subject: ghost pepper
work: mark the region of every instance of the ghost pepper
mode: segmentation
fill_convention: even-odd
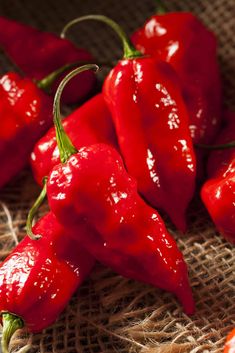
[[[0,16],[0,46],[14,63],[29,77],[33,79],[41,80],[51,72],[56,70],[66,64],[80,62],[88,62],[92,60],[91,54],[87,51],[77,47],[69,40],[63,39],[52,33],[44,32],[25,24]],[[95,77],[93,72],[89,71],[83,73],[76,78],[67,86],[62,98],[64,103],[72,103],[84,99],[93,88],[95,83]],[[62,74],[54,83],[52,87],[53,96],[59,83],[63,76]]]
[[[0,160],[2,172],[0,174],[0,188],[4,185],[25,166],[35,143],[52,124],[52,99],[47,95],[29,78],[23,78],[18,74],[11,72],[0,77],[0,113],[1,117],[0,126]]]
[[[111,112],[118,138],[119,146],[128,172],[137,179],[138,190],[152,206],[163,209],[167,213],[178,228],[185,231],[186,227],[185,214],[188,205],[193,195],[195,186],[195,157],[189,129],[189,117],[181,93],[181,88],[178,83],[178,78],[171,66],[166,63],[144,56],[132,48],[127,37],[119,25],[105,16],[89,15],[74,20],[65,27],[62,33],[63,37],[69,27],[75,23],[85,20],[99,20],[109,25],[115,30],[122,40],[124,48],[124,57],[111,71],[105,80],[103,88],[103,92],[106,103]]]
[[[146,21],[142,28],[137,29],[134,33],[131,38],[136,48],[146,55],[151,55],[170,64],[176,71],[181,82],[183,91],[183,96],[189,112],[190,120],[190,129],[192,138],[194,143],[210,143],[216,135],[220,126],[221,118],[221,82],[217,58],[217,45],[215,36],[194,14],[187,12],[171,12],[173,13],[158,14],[151,17]]]
[[[64,119],[63,120],[63,125],[65,130],[69,135],[73,144],[77,149],[83,146],[87,146],[98,142],[102,142],[110,144],[117,148],[117,142],[114,128],[112,122],[111,115],[104,101],[102,93],[100,93],[90,99]],[[51,128],[36,144],[31,155],[31,165],[35,179],[41,186],[44,177],[48,175],[52,168],[54,166],[60,162],[59,152],[56,141],[55,129]]]
[[[97,260],[110,267],[118,273],[126,277],[150,284],[174,293],[181,302],[186,313],[193,314],[194,306],[191,291],[188,280],[187,268],[182,255],[178,249],[176,243],[167,231],[163,222],[158,213],[147,205],[138,194],[136,181],[127,174],[121,159],[116,150],[106,145],[96,144],[81,148],[78,153],[70,157],[66,163],[55,166],[49,175],[47,190],[49,204],[59,221],[65,227],[69,227],[75,231],[84,227],[84,222],[91,231],[90,236],[86,235],[79,238],[86,248]]]
[[[2,352],[7,353],[9,344],[11,337],[16,330],[25,326],[31,332],[35,333],[41,331],[50,325],[55,321],[70,299],[72,295],[91,271],[94,261],[92,257],[72,237],[57,221],[52,212],[50,212],[39,220],[34,227],[34,232],[42,234],[42,237],[38,240],[31,240],[27,235],[17,246],[0,266],[0,305],[1,319],[3,324],[2,345]]]
[[[47,193],[49,205],[59,222],[79,239],[89,252],[102,263],[111,267],[120,274],[129,278],[136,279],[175,293],[181,302],[186,313],[192,314],[194,310],[194,304],[188,278],[187,268],[182,255],[173,239],[167,231],[163,222],[157,212],[146,204],[138,194],[136,180],[127,174],[120,156],[116,150],[107,144],[95,144],[88,147],[84,147],[77,151],[63,128],[60,118],[59,102],[61,93],[66,82],[79,72],[81,67],[68,75],[61,83],[56,94],[54,104],[54,117],[56,128],[56,135],[62,163],[54,167],[48,177],[47,186]],[[82,235],[84,227],[86,235]]]
[[[201,191],[201,197],[212,219],[220,233],[228,240],[235,244],[235,218],[234,220],[235,209],[235,144],[230,142],[235,140],[235,114],[227,111],[224,115],[224,119],[226,123],[211,148],[217,148],[211,151],[208,161],[207,169],[208,173],[208,179],[204,184]],[[234,148],[228,148],[226,147],[233,147]]]

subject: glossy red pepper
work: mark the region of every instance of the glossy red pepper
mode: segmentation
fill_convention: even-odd
[[[202,187],[201,194],[202,199],[212,219],[220,233],[228,240],[235,244],[235,221],[234,217],[235,211],[235,148],[228,148],[221,149],[225,145],[235,140],[235,113],[227,112],[223,115],[225,115],[226,126],[221,131],[221,132],[215,141],[215,145],[220,149],[211,152],[208,161],[208,179]]]
[[[28,25],[23,24],[4,17],[0,17],[0,45],[9,57],[28,77],[39,80],[43,78],[53,71],[67,64],[80,61],[91,61],[92,57],[88,51],[74,46],[69,40],[59,38],[57,35],[41,31]],[[94,86],[95,80],[94,72],[84,72],[76,78],[67,86],[62,98],[65,103],[72,103],[85,98]],[[52,93],[54,94],[61,78],[56,81],[52,87]]]
[[[195,184],[195,157],[188,125],[189,121],[188,114],[181,93],[177,77],[171,66],[166,63],[147,57],[143,57],[140,53],[133,50],[121,28],[111,20],[103,16],[91,15],[74,20],[65,27],[63,34],[74,23],[89,19],[99,20],[110,25],[122,39],[124,47],[124,58],[111,71],[104,82],[103,91],[105,100],[111,112],[118,138],[119,146],[128,172],[137,179],[138,190],[152,206],[163,209],[167,213],[178,228],[184,231],[186,230],[185,212],[194,192]]]
[[[192,138],[194,143],[210,143],[214,138],[220,126],[221,118],[221,83],[219,69],[217,61],[217,45],[215,35],[196,17],[192,13],[182,12],[169,13],[151,16],[145,23],[144,26],[136,31],[132,36],[132,41],[137,49],[144,54],[149,54],[170,64],[176,71],[182,84],[183,92],[183,96],[189,112],[190,120],[190,129]]]
[[[127,174],[120,156],[117,150],[106,144],[97,144],[82,148],[77,152],[64,130],[60,120],[59,101],[63,85],[69,78],[74,77],[70,74],[59,88],[55,97],[54,110],[54,116],[56,127],[57,141],[62,163],[54,167],[48,177],[47,188],[48,201],[51,209],[63,226],[71,230],[71,234],[76,234],[76,239],[80,239],[89,252],[98,260],[112,268],[120,274],[129,278],[136,279],[175,293],[182,303],[186,313],[192,314],[194,310],[194,304],[188,279],[187,268],[182,255],[173,239],[167,231],[162,220],[155,210],[150,207],[142,200],[137,191],[137,185],[135,180]],[[86,236],[82,236],[82,228],[85,228]],[[73,75],[78,73],[80,69],[72,71]]]
[[[31,240],[27,235],[0,266],[0,311],[3,318],[3,324],[2,349],[3,353],[8,352],[8,344],[13,333],[19,328],[26,326],[30,332],[39,332],[54,322],[65,307],[74,292],[87,276],[91,270],[94,263],[93,258],[77,242],[73,240],[68,230],[64,230],[57,221],[54,215],[50,212],[37,222],[34,228],[34,232],[42,234],[42,237],[38,240]]]
[[[103,142],[117,147],[117,142],[114,127],[112,123],[111,115],[104,101],[102,94],[99,94],[89,100],[63,120],[63,125],[65,130],[69,135],[73,144],[77,149],[83,146],[87,146],[99,142]],[[60,162],[59,152],[56,141],[55,130],[56,129],[52,128],[37,142],[31,155],[31,165],[35,179],[40,184],[42,184],[43,178],[48,175],[52,168],[54,166]]]
[[[41,90],[37,86],[31,79],[21,77],[15,73],[8,73],[0,78],[0,113],[1,117],[0,126],[0,162],[2,171],[0,174],[0,188],[5,184],[24,167],[27,162],[34,145],[37,141],[49,127],[52,123],[52,99]]]
[[[75,235],[85,222],[91,230],[90,236],[87,233],[79,238],[86,248],[97,260],[110,267],[123,276],[145,282],[176,294],[183,306],[186,313],[193,314],[194,306],[190,286],[188,281],[187,268],[182,255],[178,249],[176,243],[167,231],[162,220],[156,211],[148,206],[138,195],[136,181],[127,174],[122,161],[116,150],[104,144],[97,144],[89,147],[83,147],[69,159],[67,163],[55,166],[49,176],[47,187],[48,200],[51,209],[61,224],[74,230]]]
[[[233,329],[229,334],[227,337],[223,353],[234,353],[235,351],[235,329]]]

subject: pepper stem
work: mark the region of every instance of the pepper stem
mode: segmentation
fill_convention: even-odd
[[[42,79],[37,81],[36,80],[36,85],[41,89],[42,89],[47,92],[49,91],[52,85],[59,76],[65,72],[79,65],[84,65],[88,63],[84,61],[78,61],[76,62],[70,63],[63,66],[54,71]]]
[[[70,139],[66,133],[63,127],[61,119],[60,108],[60,101],[62,92],[65,86],[73,77],[82,72],[88,70],[92,70],[96,71],[100,68],[94,64],[88,64],[77,68],[70,72],[60,83],[57,90],[54,98],[53,111],[54,121],[56,132],[56,137],[60,155],[61,162],[64,163],[68,160],[71,155],[77,152],[76,148],[73,145]]]
[[[28,236],[33,240],[37,240],[41,238],[41,235],[37,234],[37,235],[34,234],[32,230],[32,223],[36,213],[43,202],[46,196],[46,186],[47,178],[46,176],[43,180],[43,184],[44,184],[40,194],[31,208],[28,214],[26,224],[26,231]]]
[[[15,332],[19,329],[23,328],[24,326],[23,320],[20,318],[12,314],[8,313],[3,313],[2,316],[2,323],[3,327],[2,334],[2,339],[1,343],[2,353],[9,353],[9,344],[12,337]]]
[[[67,23],[65,27],[62,30],[61,34],[61,38],[65,38],[65,35],[69,28],[76,24],[85,20],[95,20],[100,21],[110,26],[116,33],[122,41],[123,45],[124,57],[124,59],[131,59],[142,56],[142,54],[133,47],[128,37],[119,24],[107,17],[102,15],[96,15],[92,14],[92,15],[83,16],[75,19]]]
[[[235,141],[233,141],[223,144],[208,145],[206,144],[195,144],[196,147],[199,148],[210,150],[222,150],[226,149],[233,148],[235,147]]]

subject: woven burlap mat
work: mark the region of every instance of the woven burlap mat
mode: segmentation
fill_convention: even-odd
[[[31,353],[91,353],[100,352],[105,353],[124,352],[157,353],[209,352],[214,353],[222,352],[225,335],[235,324],[235,269],[234,265],[235,253],[234,248],[219,236],[199,200],[192,203],[189,215],[189,230],[185,237],[172,230],[188,264],[197,308],[196,314],[190,318],[185,315],[172,295],[152,287],[122,278],[103,266],[97,265],[90,277],[73,297],[68,306],[57,322],[41,334],[32,336],[23,331],[15,336],[11,346],[12,352],[23,352],[26,346]],[[60,0],[0,0],[0,14],[35,26],[42,29],[59,33],[65,23],[76,16],[91,13],[102,13],[110,16],[119,22],[130,33],[148,17],[156,8],[153,0],[95,0]],[[219,56],[223,79],[225,104],[235,109],[235,46],[234,42],[235,28],[235,0],[164,0],[168,10],[189,10],[195,13],[211,28],[217,33],[219,41]],[[0,256],[2,260],[24,235],[25,220],[28,211],[39,190],[34,182],[29,169],[26,169],[0,192]],[[77,43],[90,49],[95,56],[103,60],[118,58],[121,54],[120,43],[111,30],[97,23],[85,23],[70,32],[71,38]],[[4,56],[0,54],[0,73],[13,68]],[[46,211],[46,205],[41,210],[41,215]]]

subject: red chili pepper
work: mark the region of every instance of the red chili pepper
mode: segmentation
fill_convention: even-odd
[[[39,332],[54,322],[65,307],[71,296],[80,285],[90,272],[94,262],[93,258],[71,237],[68,230],[64,230],[58,223],[54,215],[50,212],[40,220],[37,223],[34,228],[34,232],[44,235],[38,240],[31,240],[27,235],[0,266],[0,310],[2,317],[3,325],[2,348],[3,353],[8,352],[8,347],[11,337],[16,330],[25,326],[32,332]]]
[[[138,50],[145,54],[149,54],[170,64],[176,71],[182,84],[183,90],[183,95],[189,112],[190,120],[190,129],[192,138],[194,143],[209,143],[212,141],[219,129],[221,120],[221,83],[219,69],[217,61],[217,45],[215,35],[203,25],[203,23],[191,13],[183,12],[169,13],[151,16],[145,23],[144,26],[136,31],[132,36],[132,41]]]
[[[191,314],[195,311],[190,286],[188,281],[187,268],[182,256],[175,242],[166,229],[163,222],[157,212],[145,204],[138,194],[136,182],[126,172],[121,159],[116,150],[107,145],[97,144],[89,147],[83,147],[64,164],[55,166],[49,176],[47,189],[49,204],[61,224],[74,230],[75,234],[86,223],[89,228],[97,232],[79,238],[86,248],[97,260],[110,267],[123,276],[144,282],[174,293],[180,300],[186,313]]]
[[[21,77],[15,73],[8,73],[0,78],[0,113],[1,117],[0,128],[0,160],[2,172],[0,174],[0,187],[7,183],[13,176],[23,168],[27,161],[35,143],[49,127],[52,123],[52,99],[41,90],[37,86],[31,79]]]
[[[70,79],[82,69],[80,68],[71,72],[61,84],[55,96],[54,107],[54,116],[56,127],[56,135],[62,163],[54,167],[49,176],[47,184],[47,191],[50,208],[60,222],[80,239],[89,252],[101,262],[109,266],[122,275],[145,282],[175,293],[183,305],[186,313],[192,314],[194,310],[194,304],[188,279],[187,268],[182,255],[173,239],[167,231],[163,222],[157,212],[148,206],[138,195],[136,181],[127,174],[120,156],[116,150],[109,145],[101,144],[96,144],[89,147],[83,147],[77,152],[64,130],[60,120],[59,101],[63,86]],[[84,226],[86,230],[86,236],[81,235]],[[31,211],[29,217],[33,216]]]
[[[227,337],[223,353],[234,353],[235,351],[235,329],[233,329],[229,334]]]
[[[63,126],[70,137],[72,142],[77,149],[83,146],[88,146],[95,143],[102,142],[110,144],[117,147],[117,142],[114,128],[112,123],[111,116],[104,101],[102,94],[99,94],[89,100],[63,120]],[[37,142],[31,155],[31,165],[35,179],[40,184],[42,184],[43,178],[49,174],[53,167],[60,162],[59,152],[56,141],[55,130],[53,127]]]
[[[4,17],[0,17],[0,45],[5,51],[9,57],[28,77],[40,80],[52,72],[66,64],[73,63],[80,61],[84,62],[92,60],[92,57],[88,51],[74,46],[73,43],[68,40],[60,38],[54,34],[40,31],[32,27],[12,20]],[[65,103],[72,103],[85,98],[94,86],[95,80],[95,75],[91,72],[84,72],[76,78],[67,86],[62,98]],[[61,76],[60,79],[56,80],[52,88],[52,93],[54,94],[61,79]]]
[[[129,173],[137,179],[138,189],[148,202],[155,207],[163,209],[171,218],[177,227],[184,231],[186,227],[185,216],[186,209],[193,195],[195,186],[195,157],[188,125],[189,121],[176,74],[170,65],[142,55],[133,49],[121,28],[111,20],[104,16],[92,15],[75,19],[64,28],[63,35],[72,24],[89,19],[95,19],[109,24],[117,33],[123,41],[124,49],[124,58],[111,70],[104,83],[103,92],[105,100],[111,112],[118,138],[120,149]]]
[[[209,179],[203,186],[201,192],[201,197],[217,228],[225,238],[235,244],[235,221],[234,217],[235,211],[235,148],[226,148],[231,146],[235,147],[235,144],[229,142],[235,140],[235,114],[230,112],[226,112],[225,117],[226,125],[217,138],[215,142],[216,145],[212,145],[212,148],[219,148],[211,152],[208,161],[208,175]]]

